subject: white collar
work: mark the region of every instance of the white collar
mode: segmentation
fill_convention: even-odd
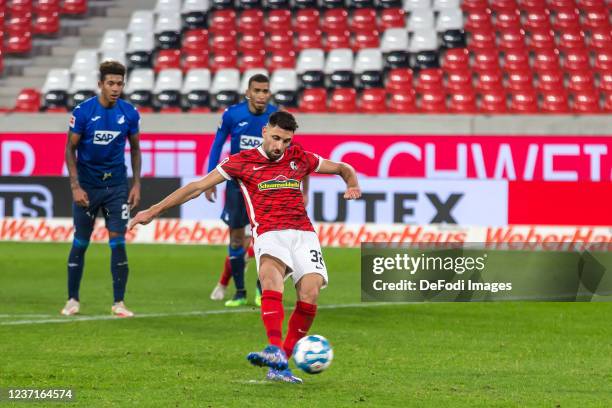
[[[257,149],[260,153],[262,156],[271,161],[272,161],[268,156],[264,150],[262,146],[263,145],[261,145],[257,147]],[[273,161],[274,162],[279,162],[284,156],[284,152],[278,159]]]

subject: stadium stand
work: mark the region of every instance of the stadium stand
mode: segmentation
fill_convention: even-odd
[[[293,110],[377,113],[389,112],[454,113],[609,113],[612,89],[612,46],[610,18],[611,5],[603,0],[413,0],[343,1],[332,0],[260,1],[190,0],[157,0],[152,8],[143,1],[113,2],[124,23],[99,31],[98,44],[84,44],[73,51],[71,64],[47,67],[44,86],[33,84],[14,96],[15,109],[32,110],[36,100],[31,88],[40,89],[43,110],[68,109],[95,89],[95,76],[82,74],[93,70],[100,61],[111,57],[126,63],[138,87],[125,92],[139,107],[156,111],[215,111],[241,99],[239,85],[252,69],[264,70],[271,75],[275,103]],[[33,37],[60,33],[66,15],[83,15],[85,24],[96,21],[88,15],[88,8],[97,0],[16,0],[0,3],[0,20],[3,24],[4,47],[0,51],[0,69],[8,55],[30,55],[33,50]],[[62,72],[62,89],[56,87],[58,72]]]

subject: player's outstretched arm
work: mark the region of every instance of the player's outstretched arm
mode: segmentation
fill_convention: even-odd
[[[176,190],[158,203],[145,210],[138,212],[134,218],[129,222],[129,230],[138,224],[147,224],[164,212],[172,208],[180,205],[192,199],[197,197],[205,191],[218,184],[226,179],[215,169],[199,180],[192,182]]]
[[[361,190],[358,182],[357,175],[354,169],[351,165],[341,162],[335,162],[324,158],[317,172],[323,174],[332,174],[339,175],[345,182],[347,186],[344,196],[346,200],[356,199],[361,197]]]

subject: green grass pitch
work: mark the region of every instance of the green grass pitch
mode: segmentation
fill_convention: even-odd
[[[249,366],[245,355],[266,345],[259,314],[253,306],[228,313],[221,303],[208,300],[226,251],[222,247],[129,245],[130,274],[126,304],[142,317],[128,320],[109,319],[112,296],[108,246],[92,245],[87,254],[81,297],[83,322],[58,316],[65,299],[65,262],[70,246],[66,244],[34,244],[0,243],[0,388],[74,388],[76,401],[68,406],[99,407],[495,407],[612,407],[612,303],[446,303],[369,305],[360,303],[359,249],[324,249],[331,285],[321,293],[321,309],[310,332],[326,336],[334,345],[335,359],[328,371],[316,376],[304,375],[304,385],[264,383],[265,370]],[[286,285],[285,307],[291,308],[295,298],[292,287]],[[254,266],[251,262],[247,277],[251,299],[254,291]]]

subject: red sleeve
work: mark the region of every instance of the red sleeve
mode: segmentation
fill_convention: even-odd
[[[242,174],[244,166],[244,162],[242,158],[239,153],[230,156],[217,165],[216,168],[219,172],[225,179],[230,180],[234,178],[239,178]]]
[[[308,151],[302,150],[302,154],[306,163],[307,163],[307,171],[308,173],[317,172],[323,160],[320,156],[314,153]]]

